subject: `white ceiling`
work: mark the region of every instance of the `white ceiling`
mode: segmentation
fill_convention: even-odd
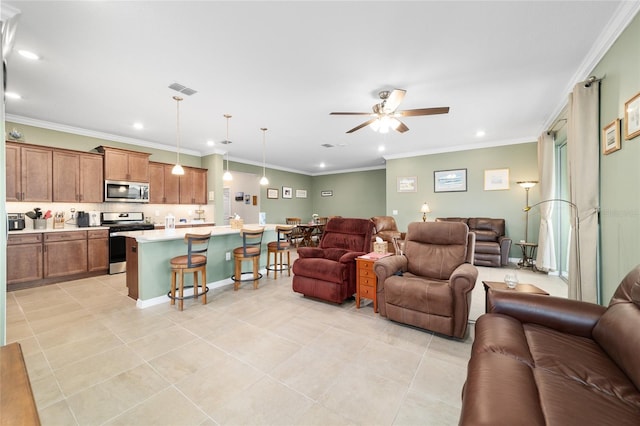
[[[266,127],[267,166],[314,175],[339,171],[382,167],[386,158],[534,141],[559,113],[573,84],[583,79],[638,10],[638,2],[604,1],[410,1],[330,1],[260,2],[182,1],[49,1],[8,1],[3,2],[21,10],[14,50],[8,61],[8,90],[22,94],[22,100],[6,99],[7,120],[83,132],[145,146],[174,150],[176,141],[176,106],[170,84],[177,82],[199,91],[181,102],[181,136],[185,152],[201,155],[229,152],[231,159],[255,164],[262,164],[262,127]],[[330,111],[370,111],[382,89],[404,88],[408,92],[399,109],[450,106],[449,115],[406,117],[409,132],[381,135],[366,127],[352,134],[344,133],[368,118],[357,116],[329,116]],[[38,62],[28,61],[15,52],[25,48],[43,56]],[[226,138],[225,114],[230,114],[229,146],[218,143]],[[131,127],[136,120],[145,124],[142,131]],[[478,129],[487,132],[483,138],[475,137]]]

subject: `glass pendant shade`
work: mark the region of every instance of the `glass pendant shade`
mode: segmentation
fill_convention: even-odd
[[[179,103],[184,99],[178,96],[174,96],[173,98],[176,102],[177,109],[176,122],[176,163],[172,170],[172,175],[184,175],[184,170],[180,163],[179,157],[180,149],[180,114]]]
[[[262,176],[262,178],[260,180],[260,185],[268,185],[269,183],[269,181],[267,177],[266,176]]]

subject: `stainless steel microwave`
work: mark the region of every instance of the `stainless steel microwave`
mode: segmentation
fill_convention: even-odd
[[[118,202],[141,203],[149,203],[149,184],[137,182],[115,181],[105,180],[105,191],[104,189],[105,202]]]

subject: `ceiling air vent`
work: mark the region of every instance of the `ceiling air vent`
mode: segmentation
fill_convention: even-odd
[[[328,143],[327,143],[320,145],[326,148],[332,148],[336,146]]]
[[[219,142],[224,145],[230,144],[233,142],[229,140],[223,140]]]
[[[197,93],[197,91],[193,89],[187,87],[181,84],[177,83],[174,83],[168,86],[169,88],[177,91],[187,96],[190,96],[196,93]]]

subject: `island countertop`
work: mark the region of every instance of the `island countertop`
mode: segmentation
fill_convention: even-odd
[[[156,242],[178,240],[183,240],[186,233],[199,234],[204,234],[211,232],[212,237],[227,235],[240,234],[240,229],[234,229],[229,226],[213,226],[207,227],[197,226],[199,227],[182,228],[178,228],[170,230],[164,229],[116,232],[111,235],[116,236],[122,236],[135,238],[137,242],[142,243]],[[257,229],[264,228],[265,231],[272,231],[276,229],[277,224],[268,224],[264,225],[254,224],[244,224],[243,229]]]

